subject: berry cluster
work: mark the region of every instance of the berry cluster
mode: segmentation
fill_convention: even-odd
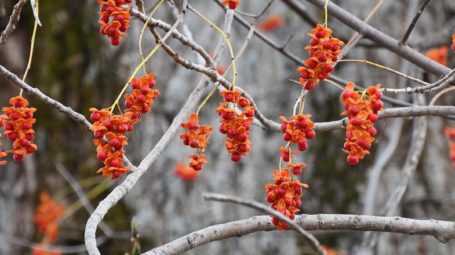
[[[223,0],[223,4],[233,10],[237,8],[240,4],[240,0]]]
[[[266,198],[267,202],[271,203],[271,207],[277,211],[283,214],[290,219],[294,219],[295,213],[299,212],[301,204],[302,188],[308,188],[308,185],[292,179],[290,173],[288,169],[283,169],[279,171],[275,169],[274,172],[274,184],[268,184],[265,186],[266,192]],[[289,228],[289,227],[286,223],[279,221],[276,217],[272,217],[272,223],[276,226],[278,230],[285,230]]]
[[[117,46],[120,44],[120,38],[125,37],[124,33],[128,30],[130,23],[130,12],[131,6],[123,7],[129,4],[133,1],[131,0],[98,0],[99,4],[101,5],[99,14],[100,18],[99,22],[101,26],[100,29],[100,33],[109,37],[112,45]]]
[[[58,223],[65,213],[65,207],[64,205],[53,200],[48,193],[42,192],[40,195],[40,203],[37,207],[35,212],[34,219],[35,224],[39,233],[43,235],[43,239],[48,241],[51,245],[56,242],[59,230]]]
[[[97,158],[105,165],[97,171],[100,172],[105,176],[111,176],[114,180],[127,172],[129,168],[123,164],[123,158],[125,153],[124,146],[128,144],[128,139],[125,134],[134,130],[134,125],[140,122],[140,118],[143,114],[152,111],[153,101],[159,94],[159,90],[152,89],[155,85],[154,74],[149,74],[137,79],[135,77],[131,82],[132,92],[125,95],[125,103],[126,109],[124,113],[119,115],[114,115],[107,109],[103,109],[99,110],[95,108],[90,109],[91,113],[90,118],[94,124],[90,127],[94,134],[94,143],[97,147]]]
[[[14,161],[21,161],[25,156],[34,152],[37,150],[37,145],[33,143],[35,136],[35,132],[33,129],[33,125],[37,120],[32,116],[37,109],[29,107],[29,102],[24,98],[20,96],[10,98],[9,103],[12,107],[3,107],[3,115],[0,115],[0,127],[4,127],[4,135],[13,143],[13,149],[5,152],[0,152],[0,158],[4,157],[9,154],[13,154]],[[5,161],[1,161],[0,165],[6,163]]]
[[[128,139],[125,135],[126,132],[133,130],[133,127],[130,116],[126,115],[113,115],[109,110],[105,109],[99,110],[95,108],[91,108],[90,111],[92,112],[90,117],[93,122],[91,129],[94,133],[94,138],[93,142],[97,147],[97,157],[99,161],[103,162],[104,166],[97,171],[100,172],[105,176],[111,175],[113,179],[116,179],[128,171],[128,167],[123,165],[123,159],[125,151],[124,146],[128,144]]]
[[[450,139],[449,144],[449,156],[452,162],[453,169],[455,169],[455,127],[451,127],[453,128],[446,128],[445,130],[446,136]]]
[[[179,136],[185,145],[197,150],[196,153],[189,156],[190,160],[190,167],[196,171],[200,171],[205,163],[207,162],[205,156],[206,155],[201,154],[206,148],[213,127],[203,125],[199,125],[199,121],[197,113],[192,113],[188,122],[182,124],[183,129],[187,130],[187,132]]]
[[[126,106],[125,115],[131,114],[132,123],[137,124],[140,120],[141,115],[151,111],[152,110],[153,102],[159,95],[159,91],[152,88],[156,85],[155,76],[152,72],[140,78],[133,78],[131,82],[132,92],[125,95],[125,108]]]
[[[428,50],[425,54],[427,57],[443,65],[446,65],[447,67],[448,61],[448,55],[449,49],[447,45],[444,45],[438,48],[435,48]]]
[[[311,90],[318,84],[319,80],[323,80],[329,77],[334,68],[333,67],[338,59],[338,56],[341,52],[340,47],[345,44],[340,40],[332,37],[332,30],[329,29],[320,24],[318,24],[309,34],[312,38],[310,41],[310,45],[304,48],[310,53],[310,58],[305,61],[305,66],[298,67],[297,71],[300,72],[301,76],[299,80],[305,90]]]
[[[43,242],[42,240],[38,246],[32,248],[32,255],[61,255],[62,253],[58,251],[52,251],[48,250],[48,245],[44,239]]]
[[[346,141],[343,148],[344,152],[348,153],[347,162],[352,165],[356,165],[368,154],[372,144],[375,140],[374,136],[378,131],[374,128],[374,124],[378,119],[378,111],[383,110],[383,104],[381,100],[382,94],[379,83],[378,85],[368,87],[366,91],[361,95],[359,92],[354,90],[354,83],[349,82],[341,95],[341,99],[345,110],[342,115],[348,115],[348,123],[346,127]]]
[[[195,181],[197,178],[200,172],[195,170],[187,165],[184,164],[179,162],[175,167],[175,175],[185,181]]]
[[[452,38],[452,50],[455,51],[455,33],[453,33]]]
[[[225,101],[221,103],[216,110],[221,118],[220,123],[219,131],[227,136],[225,143],[227,151],[231,154],[231,160],[235,162],[239,162],[242,156],[246,156],[247,152],[251,150],[249,136],[250,126],[253,120],[255,109],[247,98],[241,96],[241,92],[234,90],[226,90],[221,92],[221,94]],[[235,110],[235,106],[244,111],[238,112]]]
[[[257,25],[257,27],[260,31],[265,32],[271,32],[284,26],[285,25],[285,21],[282,17],[275,15],[269,17],[261,23]]]
[[[304,152],[308,147],[307,140],[311,140],[315,137],[314,124],[311,120],[311,115],[307,114],[299,114],[292,116],[291,120],[287,120],[284,116],[280,116],[280,120],[282,121],[281,130],[283,134],[283,139],[288,142],[288,146],[284,147],[280,147],[281,156],[282,160],[288,163],[288,167],[291,169],[293,174],[297,175],[301,173],[303,168],[307,168],[305,163],[290,163],[292,159],[292,156],[298,153],[292,151],[292,145],[296,145],[299,151]]]

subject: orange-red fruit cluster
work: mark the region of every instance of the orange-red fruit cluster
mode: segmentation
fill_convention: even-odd
[[[448,61],[448,53],[449,49],[447,45],[444,45],[438,48],[434,48],[427,51],[425,55],[429,58],[443,65],[446,65],[447,67]]]
[[[301,76],[299,80],[305,90],[312,90],[319,82],[319,80],[323,80],[329,77],[334,68],[333,67],[338,59],[338,55],[342,52],[340,48],[344,44],[341,40],[332,37],[332,30],[329,29],[320,24],[318,24],[309,34],[312,38],[310,41],[310,45],[304,48],[310,53],[310,58],[305,61],[305,66],[298,67],[297,71],[300,72]]]
[[[0,150],[0,158],[4,157],[9,154],[13,154],[13,159],[16,161],[21,161],[25,156],[34,152],[37,150],[37,145],[33,143],[35,132],[33,129],[33,125],[37,120],[32,116],[36,110],[35,108],[29,107],[29,103],[25,98],[18,96],[19,97],[14,97],[9,100],[10,107],[3,107],[3,115],[0,115],[0,125],[4,130],[3,134],[13,143],[13,149],[8,151],[2,152]],[[7,163],[4,161],[0,161],[0,165]]]
[[[348,153],[347,162],[352,165],[356,165],[368,154],[372,144],[375,140],[374,136],[378,131],[374,128],[374,124],[378,119],[378,112],[383,109],[383,104],[381,100],[382,94],[379,83],[378,85],[368,87],[365,95],[361,95],[359,92],[354,90],[354,83],[349,82],[341,95],[341,99],[345,110],[342,115],[348,115],[348,123],[346,127],[346,141],[343,148],[344,152]]]
[[[205,155],[201,154],[200,151],[204,151],[206,149],[209,138],[210,140],[210,135],[213,128],[212,126],[199,125],[199,121],[197,113],[192,113],[188,122],[182,123],[182,128],[188,131],[180,136],[180,137],[185,145],[197,150],[196,153],[189,156],[190,160],[190,167],[196,171],[200,171],[205,163],[207,162]]]
[[[452,162],[453,169],[455,170],[455,127],[450,127],[452,128],[446,128],[445,132],[447,137],[450,139],[449,144],[449,156]]]
[[[132,91],[131,93],[125,95],[125,105],[126,109],[125,111],[125,115],[131,114],[132,123],[137,124],[140,120],[141,115],[149,112],[152,110],[153,102],[159,95],[159,91],[157,89],[153,89],[156,84],[155,77],[154,73],[150,73],[140,78],[133,78],[130,84]]]
[[[296,152],[292,152],[292,145],[296,145],[299,151],[304,152],[308,147],[307,140],[310,140],[314,138],[316,134],[314,130],[314,124],[311,120],[311,115],[307,114],[299,114],[292,116],[291,120],[287,120],[283,115],[279,117],[282,122],[281,129],[285,141],[290,143],[290,146],[280,148],[281,156],[282,160],[288,163],[289,170],[290,168],[293,174],[297,175],[301,173],[303,168],[307,168],[305,163],[290,163],[293,155],[297,154]]]
[[[131,7],[127,6],[133,0],[98,0],[98,3],[101,5],[99,14],[100,18],[99,22],[101,26],[100,29],[100,33],[109,37],[112,45],[116,46],[120,44],[121,38],[126,36],[125,33],[128,29],[130,24],[130,13]]]
[[[149,74],[138,79],[134,78],[131,82],[132,92],[125,95],[125,103],[126,109],[123,114],[117,115],[113,115],[109,110],[105,109],[99,110],[95,108],[90,109],[91,113],[90,118],[94,124],[90,127],[94,134],[94,143],[97,147],[97,158],[105,165],[97,171],[100,172],[105,176],[111,176],[114,180],[127,172],[129,168],[123,164],[123,159],[125,151],[124,146],[128,144],[128,139],[125,134],[132,131],[134,125],[140,122],[140,118],[143,114],[152,111],[153,101],[159,94],[159,90],[152,89],[155,85],[154,74]]]
[[[233,10],[237,8],[239,6],[240,2],[239,0],[223,0],[223,4]]]
[[[219,131],[227,136],[225,143],[227,151],[231,154],[231,160],[235,162],[239,162],[242,156],[246,156],[247,152],[251,150],[250,146],[251,142],[249,138],[250,130],[250,126],[253,120],[255,109],[247,98],[241,96],[241,92],[234,90],[235,91],[226,90],[221,92],[221,94],[225,101],[218,106],[217,111],[220,117],[221,117]],[[235,106],[242,110],[240,113],[235,110]]]
[[[453,33],[452,38],[452,50],[455,51],[455,33]]]
[[[48,193],[42,192],[40,195],[40,204],[37,206],[34,217],[34,221],[37,227],[37,230],[43,235],[45,240],[52,244],[56,242],[59,230],[58,225],[59,221],[63,216],[65,212],[65,207],[64,205],[53,200]]]
[[[258,29],[264,32],[271,32],[284,26],[285,25],[285,21],[282,17],[275,15],[271,16],[270,16],[257,26]]]
[[[189,166],[182,163],[178,162],[175,167],[175,175],[185,181],[195,181],[197,178],[200,172],[195,170]]]
[[[94,143],[97,147],[97,157],[100,162],[103,162],[104,166],[97,171],[105,176],[110,176],[114,179],[116,179],[127,172],[129,168],[123,164],[123,158],[125,153],[124,146],[128,144],[128,139],[125,135],[125,133],[133,129],[132,120],[129,115],[113,115],[109,110],[105,109],[99,110],[95,108],[91,108],[90,111],[92,112],[90,117],[93,122],[91,129],[94,133]]]
[[[49,248],[47,243],[44,240],[40,242],[39,246],[33,247],[32,250],[32,254],[35,255],[61,255],[62,253],[58,251],[52,251],[48,250]]]
[[[266,192],[266,200],[270,203],[272,208],[281,213],[292,220],[294,218],[296,213],[300,211],[302,191],[302,187],[306,188],[309,186],[296,180],[292,180],[290,173],[288,169],[283,169],[279,171],[275,169],[274,172],[274,184],[268,184],[265,186]],[[272,223],[276,226],[278,230],[285,230],[289,228],[289,227],[286,223],[282,222],[275,217],[272,217]]]

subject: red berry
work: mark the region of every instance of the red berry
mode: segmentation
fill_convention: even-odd
[[[98,112],[92,112],[90,116],[90,119],[94,122],[96,122],[100,120],[101,118],[101,114]]]
[[[356,117],[355,117],[350,120],[350,121],[352,125],[356,126],[360,126],[362,122],[361,122],[360,118]]]
[[[302,169],[298,167],[294,167],[293,169],[292,167],[292,171],[294,175],[298,175],[301,174],[302,170]]]
[[[308,130],[305,134],[305,137],[309,139],[313,139],[314,138],[316,134],[314,130],[310,129],[312,130]]]
[[[119,139],[115,138],[113,138],[113,139],[109,141],[109,145],[116,149],[117,150],[121,149],[122,148],[122,144]]]
[[[288,133],[286,133],[283,135],[283,139],[286,141],[290,141],[292,139],[292,135]]]
[[[360,111],[358,106],[356,105],[351,105],[348,107],[348,111],[349,115],[357,115],[359,112]]]
[[[289,162],[290,158],[290,157],[289,153],[284,153],[280,156],[282,157],[283,161],[288,162]]]
[[[239,153],[234,152],[233,154],[232,152],[231,159],[231,160],[235,162],[239,162],[241,159],[241,154]]]
[[[358,164],[360,160],[358,156],[354,155],[349,155],[347,158],[348,163],[351,165],[356,165]]]
[[[13,160],[15,161],[19,161],[23,160],[23,157],[25,157],[21,154],[14,153],[13,156]]]
[[[378,118],[377,114],[371,113],[368,115],[368,119],[372,122],[374,123],[375,122],[379,119]]]
[[[105,161],[107,157],[107,153],[103,151],[99,151],[97,154],[97,157],[99,161],[103,162]]]

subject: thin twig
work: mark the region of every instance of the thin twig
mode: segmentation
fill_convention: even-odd
[[[245,199],[238,197],[212,193],[203,194],[203,198],[207,200],[215,201],[220,202],[225,202],[243,205],[260,211],[268,214],[274,216],[287,224],[301,235],[304,237],[304,238],[310,245],[318,254],[326,254],[326,253],[316,238],[312,235],[306,231],[294,221],[290,219],[284,215],[272,209],[265,205],[255,201]]]
[[[20,19],[20,14],[22,9],[26,2],[26,0],[19,0],[15,6],[11,15],[8,23],[5,28],[0,35],[0,45],[3,45],[14,30],[15,30],[16,26]]]
[[[420,6],[418,11],[411,22],[403,37],[400,42],[400,44],[406,44],[407,41],[417,22],[427,5],[432,1],[430,0],[424,0],[424,1],[421,6]]]

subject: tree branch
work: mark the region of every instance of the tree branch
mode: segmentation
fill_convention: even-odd
[[[326,253],[316,238],[305,230],[292,220],[288,218],[284,215],[276,211],[265,205],[255,201],[246,200],[242,198],[233,196],[229,196],[221,194],[208,193],[203,195],[204,199],[213,201],[233,203],[243,205],[263,212],[274,216],[280,220],[286,223],[304,237],[305,239],[318,254],[326,255]]]
[[[411,22],[408,28],[400,42],[401,44],[405,44],[407,41],[417,22],[427,5],[432,1],[430,0],[424,0],[418,11]]]
[[[0,45],[3,45],[7,40],[11,33],[15,30],[16,26],[20,19],[20,15],[22,8],[25,4],[27,0],[19,0],[16,5],[15,5],[9,21],[7,25],[0,35]]]
[[[412,235],[428,235],[436,237],[440,242],[447,242],[455,237],[455,223],[450,221],[426,220],[420,220],[398,217],[386,217],[359,215],[335,214],[318,214],[314,215],[302,215],[296,216],[295,221],[302,227],[307,230],[332,230],[355,231],[374,231],[396,233]],[[271,222],[270,216],[254,216],[247,219],[230,222],[211,226],[191,233],[164,245],[142,254],[145,255],[153,255],[164,254],[168,255],[179,254],[205,244],[212,242],[263,231],[271,231],[277,229]]]

